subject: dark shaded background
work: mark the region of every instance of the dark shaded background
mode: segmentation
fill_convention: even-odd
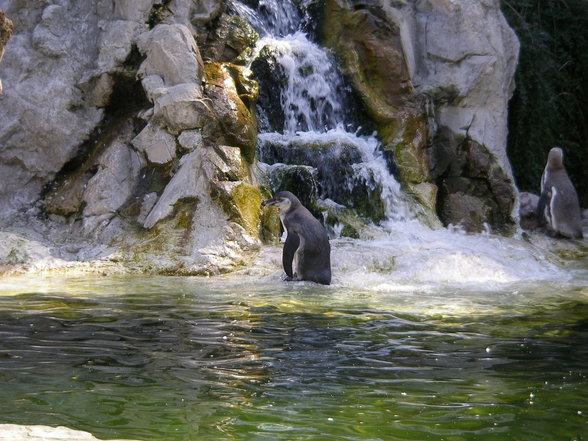
[[[564,161],[571,179],[577,189],[582,207],[588,208],[588,97],[588,0],[502,0],[501,7],[510,25],[516,32],[521,44],[519,64],[516,75],[516,89],[509,105],[509,132],[507,149],[519,190],[539,193],[541,176],[549,149],[555,146],[563,148],[565,155]]]

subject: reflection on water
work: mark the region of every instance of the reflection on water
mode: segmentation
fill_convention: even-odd
[[[0,302],[0,423],[63,425],[91,432],[98,437],[155,440],[525,440],[585,439],[588,426],[588,297],[584,287],[535,286],[520,292],[378,292],[275,281],[260,281],[233,276],[210,279],[172,278],[60,279],[2,281]],[[462,310],[434,312],[443,297],[446,302],[461,299]],[[407,308],[411,297],[415,305],[434,305],[427,309]]]

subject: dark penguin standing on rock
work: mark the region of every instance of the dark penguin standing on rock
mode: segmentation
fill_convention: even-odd
[[[295,195],[287,191],[282,191],[275,194],[273,198],[263,202],[261,206],[275,206],[279,208],[281,220],[287,235],[284,246],[282,259],[284,269],[288,277],[286,280],[303,280],[316,282],[322,284],[329,285],[331,281],[330,246],[326,230],[318,220],[301,203]]]
[[[563,152],[561,148],[555,147],[550,150],[546,166],[541,181],[541,195],[538,203],[537,212],[537,217],[541,224],[545,224],[556,234],[569,238],[583,238],[581,214],[578,197],[575,189],[567,174],[563,162]]]

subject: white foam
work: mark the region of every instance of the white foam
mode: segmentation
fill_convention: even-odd
[[[344,239],[333,241],[333,252],[334,272],[340,272],[339,282],[343,285],[359,289],[390,291],[403,291],[410,287],[427,290],[437,287],[474,287],[479,290],[491,290],[506,284],[570,279],[570,275],[533,246],[517,239],[488,235],[469,235],[445,229],[432,230],[413,221],[388,224],[390,230],[371,240],[352,240]]]

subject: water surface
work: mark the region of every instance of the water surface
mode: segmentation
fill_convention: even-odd
[[[99,437],[153,440],[506,440],[584,440],[588,431],[588,291],[581,280],[503,285],[502,291],[441,286],[436,290],[361,290],[344,281],[329,287],[300,282],[287,284],[275,276],[260,278],[236,275],[209,279],[132,277],[4,279],[0,284],[0,423],[63,425],[90,432]]]

